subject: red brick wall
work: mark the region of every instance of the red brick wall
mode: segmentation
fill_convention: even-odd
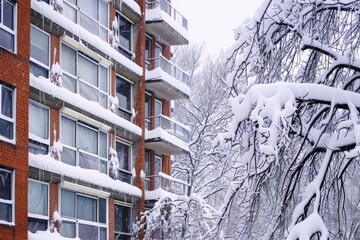
[[[114,240],[114,230],[115,226],[114,217],[114,200],[113,198],[109,198],[108,201],[108,220],[109,226],[108,224],[109,231],[108,229],[109,235],[109,240]]]
[[[0,240],[21,239],[27,239],[27,192],[28,170],[28,110],[29,78],[30,30],[30,24],[17,24],[17,53],[12,53],[0,47],[0,80],[8,83],[16,88],[16,145],[10,144],[6,142],[0,141],[0,165],[15,169],[15,226],[11,227],[4,225],[0,225]],[[17,23],[30,23],[30,1],[18,1],[17,6]]]

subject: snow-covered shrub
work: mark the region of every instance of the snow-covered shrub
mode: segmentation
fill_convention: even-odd
[[[55,11],[57,11],[61,13],[63,12],[63,0],[52,0],[52,4]]]
[[[56,140],[56,131],[54,128],[54,136],[53,145],[51,147],[50,154],[54,159],[59,160],[61,159],[61,155],[63,150],[62,142],[61,144],[60,140]]]
[[[62,75],[63,73],[58,62],[56,62],[52,64],[50,75],[50,81],[56,85],[60,87],[62,87]]]
[[[110,38],[112,43],[112,47],[115,49],[117,49],[120,44],[119,33],[119,25],[116,16],[112,22],[111,27]]]
[[[109,150],[109,175],[115,179],[117,179],[118,175],[119,169],[120,168],[117,154],[116,150],[110,147]]]

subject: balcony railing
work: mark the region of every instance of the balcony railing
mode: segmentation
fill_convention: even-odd
[[[172,18],[181,26],[187,30],[188,30],[188,22],[178,11],[174,9],[170,3],[165,0],[148,0],[146,1],[147,5],[147,9],[154,9],[160,7],[160,9],[166,13]]]
[[[173,63],[161,55],[160,56],[156,58],[149,59],[146,61],[152,63],[152,69],[159,67],[165,72],[167,73],[176,79],[186,84],[187,85],[189,85],[190,81],[190,76],[184,71],[178,67]]]
[[[160,127],[172,135],[186,142],[189,142],[190,138],[190,132],[184,127],[177,123],[173,120],[163,115],[158,115],[160,116],[155,116],[147,118],[148,119],[154,123],[154,128]]]
[[[146,181],[145,186],[147,190],[154,190],[160,188],[168,192],[179,195],[187,195],[189,184],[178,179],[172,177],[164,173],[160,172],[159,171],[159,175],[155,175],[145,178]]]

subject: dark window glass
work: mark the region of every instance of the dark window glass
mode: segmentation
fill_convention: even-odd
[[[130,166],[131,168],[129,160],[130,156],[129,153],[130,155],[129,149],[130,151],[130,147],[124,144],[117,142],[116,147],[117,154],[118,156],[119,164],[120,168],[127,171],[131,171]]]
[[[131,83],[119,77],[117,77],[116,80],[116,95],[119,101],[119,103],[120,107],[126,109],[126,110],[130,110],[131,108]]]
[[[29,218],[28,219],[28,231],[35,233],[37,231],[46,231],[48,227],[48,221],[43,219]]]
[[[12,173],[8,171],[5,171],[0,169],[0,199],[7,200],[12,200]]]
[[[115,231],[117,232],[126,233],[130,233],[131,214],[131,208],[120,205],[115,205]]]

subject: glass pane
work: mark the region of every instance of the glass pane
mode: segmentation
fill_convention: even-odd
[[[8,222],[12,222],[12,205],[10,204],[0,203],[0,220]]]
[[[65,16],[73,22],[77,23],[77,13],[76,9],[72,7],[68,4],[65,2],[63,2],[63,15]]]
[[[80,239],[93,240],[98,240],[98,227],[94,226],[85,225],[83,224],[79,224],[79,237]]]
[[[80,219],[96,222],[97,220],[97,200],[92,198],[87,197],[80,195],[78,195],[77,198],[77,217]]]
[[[150,153],[149,151],[145,151],[145,174],[147,177],[150,176]]]
[[[62,221],[60,231],[61,235],[68,238],[75,238],[76,236],[76,227],[75,223],[64,221]]]
[[[99,222],[102,223],[106,223],[106,199],[100,198],[99,199]]]
[[[147,94],[145,96],[145,117],[147,117],[147,118],[151,116],[150,113],[151,115],[151,96]]]
[[[28,218],[28,231],[35,233],[37,231],[46,231],[48,227],[48,222],[47,220],[32,218]]]
[[[127,172],[124,172],[120,170],[118,174],[118,180],[131,184],[132,177],[131,173]]]
[[[119,18],[120,26],[119,35],[120,41],[120,45],[127,50],[129,51],[133,50],[131,48],[131,38],[132,24],[123,17],[121,15]]]
[[[14,35],[0,28],[0,46],[11,51],[14,51]]]
[[[94,20],[83,13],[81,11],[80,16],[80,25],[87,30],[92,33],[96,35],[99,35],[99,26],[98,22],[94,21]],[[88,3],[87,5],[89,5]]]
[[[107,109],[108,103],[108,96],[106,94],[100,93],[100,97],[99,102],[101,106]]]
[[[77,137],[77,147],[82,150],[89,152],[89,153],[98,154],[98,132],[94,130],[84,126],[85,125],[78,124]]]
[[[70,91],[75,93],[76,91],[76,80],[73,78],[65,74],[63,74],[62,77],[62,86]]]
[[[11,200],[12,198],[12,189],[11,185],[12,179],[12,173],[7,171],[6,171],[0,169],[0,199],[7,200]]]
[[[1,97],[1,114],[2,114],[10,118],[14,117],[13,116],[13,104],[12,99],[13,101],[13,90],[6,87],[2,87]],[[1,88],[1,84],[0,86]]]
[[[129,110],[131,109],[131,85],[129,82],[117,77],[116,80],[116,95],[118,98],[120,107]]]
[[[92,1],[86,0],[78,0],[78,7],[84,12],[90,16],[95,19],[98,19],[97,15],[98,13],[98,2],[99,0]]]
[[[79,165],[81,168],[92,169],[98,170],[98,158],[85,153],[79,152]]]
[[[130,233],[131,214],[131,208],[120,205],[115,205],[115,215],[114,213],[115,219],[115,231],[118,232]]]
[[[62,216],[73,217],[74,219],[75,215],[75,193],[64,189],[61,189],[61,214]],[[62,223],[61,229],[63,228],[63,224]]]
[[[48,35],[33,27],[31,27],[31,31],[30,40],[31,40],[30,49],[31,57],[39,61],[47,66],[49,65],[49,39]]]
[[[99,102],[99,90],[92,87],[87,84],[83,83],[84,82],[79,82],[79,91],[80,95],[87,99],[88,100],[92,101]]]
[[[99,132],[99,156],[105,158],[107,158],[107,134],[104,132]]]
[[[61,59],[61,68],[71,74],[75,76],[76,76],[76,52],[65,44],[62,44],[61,47],[61,54],[62,52]]]
[[[3,24],[12,30],[14,30],[14,6],[7,1],[4,1],[4,10],[3,15],[4,13],[3,20]]]
[[[61,119],[61,142],[64,144],[75,147],[76,122],[67,118],[62,116]]]
[[[48,186],[45,184],[41,184],[40,182],[30,181],[29,179],[28,184],[28,212],[30,213],[47,216],[48,214]]]
[[[100,27],[100,37],[103,41],[108,42],[108,29],[102,28],[104,27]]]
[[[36,141],[29,139],[28,148],[28,152],[36,155],[39,154],[45,155],[48,154],[48,145],[40,143]]]
[[[108,26],[108,4],[107,4],[103,1],[99,1],[100,3],[100,12],[99,10],[100,18],[100,23],[107,28]]]
[[[108,161],[100,160],[100,164],[99,171],[102,173],[107,174],[107,162]]]
[[[6,121],[2,119],[0,119],[0,135],[8,139],[12,140],[14,138],[13,133],[13,123]]]
[[[49,113],[48,109],[43,108],[35,104],[31,103],[29,105],[29,132],[34,134],[39,137],[44,139],[48,139],[49,135]]]
[[[155,57],[157,60],[155,62],[155,68],[160,67],[159,63],[161,62],[159,61],[160,55],[162,51],[161,47],[157,44],[155,46]]]
[[[151,50],[151,39],[147,38],[146,37],[145,48],[145,60],[147,60],[151,58],[151,53],[152,55]]]
[[[68,149],[69,148],[64,147],[63,150],[62,154],[61,155],[61,161],[64,163],[74,166],[76,166],[76,151]]]
[[[100,240],[106,240],[107,238],[107,229],[105,228],[100,228]]]
[[[155,103],[155,116],[158,116],[162,114],[162,102],[160,100],[156,100]]]
[[[80,55],[79,55],[78,61],[79,59],[79,70],[78,68],[79,73],[79,77],[83,80],[92,85],[95,87],[99,86],[98,85],[97,83],[98,75],[98,65],[86,58]]]
[[[49,77],[49,70],[43,67],[39,66],[39,65],[32,62],[30,62],[30,74],[31,72],[34,76],[38,77],[41,76],[47,78]]]
[[[130,154],[129,149],[130,147],[126,145],[122,144],[118,142],[116,144],[116,149],[118,157],[119,163],[119,167],[127,171],[131,171],[130,166]]]
[[[106,68],[101,66],[100,65],[99,71],[100,69],[99,84],[99,88],[103,91],[107,93],[108,92],[107,88],[108,90],[107,84],[108,86],[108,72]]]

